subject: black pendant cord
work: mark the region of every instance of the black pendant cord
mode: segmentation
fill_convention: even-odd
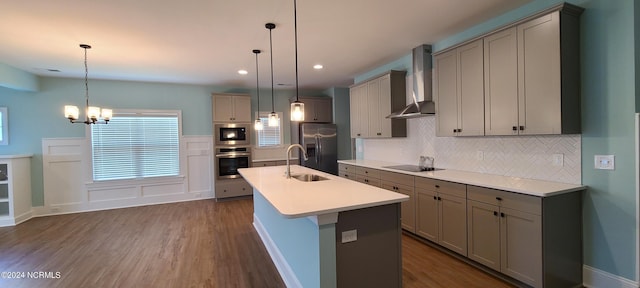
[[[274,88],[273,69],[273,55],[272,50],[273,52],[272,45],[272,29],[276,28],[275,27],[275,24],[271,23],[267,23],[265,27],[269,29],[270,37],[270,49],[271,69],[271,87],[272,107],[272,114],[275,114],[274,103]]]
[[[297,28],[297,7],[296,0],[294,0],[294,30],[295,38],[294,36],[295,44],[295,71],[296,79],[295,77],[296,93],[296,102],[299,102],[298,96],[299,94],[298,72],[298,49]]]
[[[255,49],[257,50],[253,50],[253,53],[255,53],[256,63],[256,76],[257,100],[257,104],[258,116],[259,114],[260,108],[260,104],[259,85],[259,79],[258,59],[258,54],[262,51]],[[258,117],[259,119],[259,116]]]
[[[84,56],[85,76],[85,98],[86,110],[85,112],[86,116],[86,120],[89,121],[88,109],[89,109],[88,80],[88,74],[87,53],[87,49],[91,48],[91,46],[85,44],[81,44],[80,47],[84,49]]]

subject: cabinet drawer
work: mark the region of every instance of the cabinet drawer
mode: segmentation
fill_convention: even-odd
[[[338,170],[342,172],[348,172],[354,174],[355,174],[356,170],[356,167],[352,165],[340,163],[338,163]]]
[[[541,215],[541,199],[540,197],[521,194],[513,192],[499,190],[469,185],[468,188],[468,199],[512,209],[530,213],[537,215]]]
[[[258,167],[275,166],[276,164],[276,162],[274,161],[260,161],[258,162],[254,162],[252,163],[252,167]]]
[[[405,174],[386,171],[381,170],[379,173],[380,173],[380,177],[381,181],[388,181],[396,183],[405,185],[414,186],[414,180],[415,176]]]
[[[378,187],[380,187],[380,179],[378,178],[374,178],[366,176],[361,175],[357,175],[356,178],[357,181],[362,183]]]
[[[414,191],[414,189],[413,185],[406,185],[384,180],[380,180],[380,186],[378,187],[395,192],[400,193],[407,195],[412,195]]]
[[[356,169],[356,174],[371,177],[380,179],[380,170],[364,167],[357,166]]]
[[[463,184],[434,179],[421,177],[415,177],[415,187],[418,189],[423,189],[435,191],[439,193],[447,194],[459,197],[466,198],[466,186],[468,185]]]
[[[339,176],[345,178],[356,181],[357,180],[354,173],[350,172],[339,171]]]
[[[286,160],[277,160],[279,161],[275,161],[275,166],[281,166],[286,165]]]

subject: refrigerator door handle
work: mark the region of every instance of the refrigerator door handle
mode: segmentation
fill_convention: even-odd
[[[317,162],[318,164],[321,163],[322,159],[322,152],[323,154],[322,147],[322,141],[321,136],[317,135],[317,137],[316,135],[318,151],[317,156]]]

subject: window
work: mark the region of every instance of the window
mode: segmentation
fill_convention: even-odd
[[[7,107],[0,107],[0,145],[8,145],[8,120]]]
[[[179,144],[181,115],[180,111],[114,111],[114,115],[108,124],[91,125],[91,139],[94,181],[105,180],[131,179],[151,177],[178,176],[180,172],[179,163]]]
[[[256,143],[257,147],[269,147],[280,146],[282,143],[282,112],[277,112],[279,119],[279,125],[275,127],[268,127],[268,114],[271,112],[256,112],[256,116],[258,116],[261,121],[263,125],[263,130],[255,131],[257,132]]]

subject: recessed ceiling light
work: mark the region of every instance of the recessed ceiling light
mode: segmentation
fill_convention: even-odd
[[[323,69],[323,65],[319,64],[317,64],[312,67],[317,70]]]
[[[238,74],[243,75],[247,75],[248,73],[248,71],[246,70],[240,70],[239,69]]]

